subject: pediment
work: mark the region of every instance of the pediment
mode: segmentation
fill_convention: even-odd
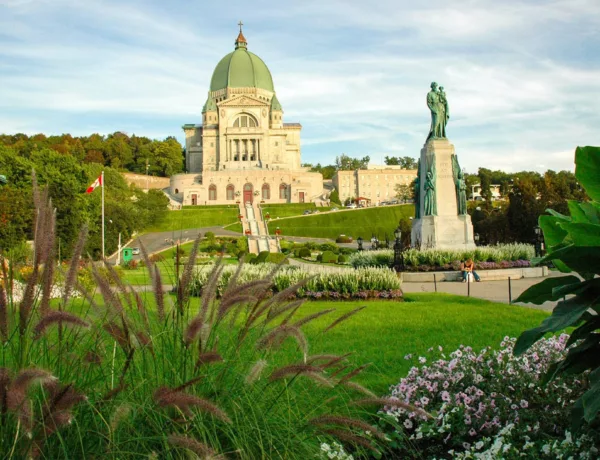
[[[216,104],[220,107],[254,107],[258,106],[260,107],[267,106],[269,103],[256,97],[247,95],[240,95],[223,102]]]

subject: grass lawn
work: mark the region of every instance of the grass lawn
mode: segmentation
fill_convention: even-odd
[[[291,204],[278,204],[273,205],[269,204],[262,207],[263,215],[269,212],[271,220],[278,217],[281,218],[286,217],[301,216],[305,210],[309,210],[313,213],[316,209],[320,212],[330,211],[330,207],[318,207],[313,203],[295,203]]]
[[[234,206],[197,206],[193,207],[185,207],[181,210],[171,211],[165,214],[165,217],[157,221],[151,226],[144,230],[145,233],[156,232],[163,232],[177,230],[203,227],[220,226],[228,225],[237,221],[238,212],[238,208]]]
[[[283,236],[296,236],[326,238],[334,239],[341,234],[352,236],[355,240],[359,235],[368,241],[374,233],[382,242],[387,234],[392,239],[394,230],[398,225],[398,221],[403,217],[413,216],[414,210],[414,205],[398,205],[352,210],[342,210],[335,212],[297,217],[288,219],[272,220],[269,224],[269,229],[272,234],[276,227],[280,228]]]
[[[333,307],[336,311],[314,321],[304,328],[309,340],[311,355],[324,351],[341,354],[353,352],[352,363],[374,363],[356,380],[378,393],[385,394],[389,386],[399,381],[413,365],[418,365],[418,356],[424,356],[429,360],[438,353],[437,346],[442,346],[445,352],[454,351],[461,344],[470,346],[477,350],[487,346],[497,347],[505,336],[517,336],[525,330],[539,324],[549,314],[542,311],[477,299],[438,293],[408,294],[404,302],[384,301],[359,301],[343,302],[317,301],[306,303],[300,310],[305,315]],[[319,332],[335,318],[362,305],[368,307],[325,334]],[[413,358],[410,362],[403,358],[408,354],[412,354]],[[430,347],[434,347],[435,353],[427,353]]]

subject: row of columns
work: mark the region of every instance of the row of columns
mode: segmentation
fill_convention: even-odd
[[[229,140],[226,158],[226,161],[260,161],[260,139],[232,139],[234,140]],[[245,155],[245,160],[243,159]]]

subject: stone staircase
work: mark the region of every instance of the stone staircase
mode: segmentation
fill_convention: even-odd
[[[261,209],[255,204],[242,205],[240,202],[239,207],[239,213],[243,216],[242,221],[243,231],[246,236],[247,234],[249,252],[253,254],[257,254],[264,251],[275,253],[280,252],[280,246],[277,238],[269,235],[268,228],[263,218]]]

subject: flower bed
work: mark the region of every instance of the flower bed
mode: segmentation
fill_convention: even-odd
[[[597,458],[600,434],[586,425],[577,435],[570,433],[570,407],[589,385],[587,377],[575,376],[565,380],[554,380],[544,386],[540,381],[550,365],[565,353],[566,334],[540,341],[524,355],[515,358],[512,352],[515,340],[505,337],[498,352],[487,348],[476,354],[470,347],[462,346],[447,357],[439,349],[441,357],[418,357],[421,367],[413,367],[407,376],[391,389],[391,396],[423,409],[434,416],[430,418],[401,409],[385,408],[385,412],[395,420],[399,429],[389,434],[397,440],[397,446],[404,457],[416,449],[422,458],[444,457],[465,458],[518,458],[523,452],[527,458],[566,458],[572,455],[578,458]]]
[[[321,273],[315,276],[299,267],[291,266],[285,266],[279,268],[273,279],[275,293],[282,291],[306,278],[312,277],[295,295],[297,297],[315,299],[330,299],[334,300],[379,298],[384,299],[397,299],[402,297],[401,283],[395,272],[387,268],[363,268],[351,271],[331,273]],[[256,265],[245,265],[237,282],[242,283],[265,278],[276,266],[272,264],[260,264]],[[198,268],[194,278],[192,292],[198,295],[207,281],[211,268],[207,267]],[[218,285],[219,296],[238,267],[228,266],[223,269]]]
[[[534,247],[526,244],[505,244],[494,246],[479,247],[473,250],[449,250],[431,249],[419,250],[410,248],[403,253],[405,266],[408,270],[417,271],[450,270],[458,270],[461,260],[473,259],[478,269],[489,269],[523,267],[530,266],[529,262],[535,255]],[[391,266],[394,258],[394,251],[387,250],[363,251],[352,254],[349,261],[353,267]]]

